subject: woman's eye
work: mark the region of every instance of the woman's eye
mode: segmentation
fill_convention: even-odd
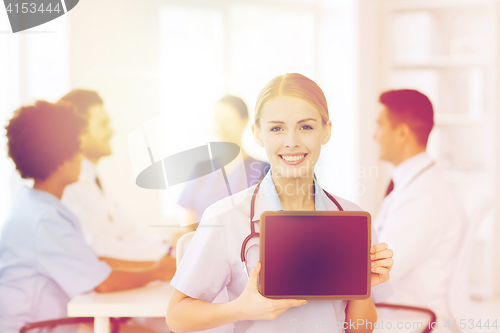
[[[272,133],[273,132],[276,132],[281,130],[281,127],[279,126],[278,126],[271,128]]]
[[[302,129],[309,130],[314,129],[310,126],[308,125],[304,125],[300,128]]]

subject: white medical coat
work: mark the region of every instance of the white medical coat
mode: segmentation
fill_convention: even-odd
[[[102,184],[103,189],[100,189],[95,181],[97,174],[95,165],[84,158],[81,165],[81,173],[78,181],[66,187],[63,194],[62,201],[79,220],[87,244],[100,256],[110,257],[125,260],[157,260],[167,253],[169,246],[160,235],[149,232],[132,222],[118,204],[112,197],[106,187]]]
[[[240,258],[241,245],[244,239],[250,232],[250,204],[255,185],[248,189],[221,200],[210,206],[205,211],[199,226],[171,282],[176,289],[190,297],[210,302],[226,287],[230,301],[236,299],[242,292],[247,283],[248,279]],[[234,323],[235,332],[259,333],[272,332],[296,332],[301,327],[316,327],[316,329],[307,329],[308,332],[343,332],[336,323],[343,323],[345,319],[345,309],[348,301],[338,300],[309,301],[306,305],[289,309],[273,321],[239,321]],[[260,220],[261,212],[283,210],[269,171],[262,182],[256,198],[254,221]],[[338,210],[335,204],[330,200],[315,181],[315,210]],[[371,297],[374,302],[380,302],[389,296],[393,290],[388,282],[372,288]],[[249,272],[259,258],[258,246],[251,246],[258,243],[258,238],[253,238],[247,247],[248,251],[247,260]],[[341,198],[335,197],[345,210],[362,210],[356,205]],[[372,244],[378,244],[377,237],[372,227]],[[259,232],[259,223],[256,223],[256,231]]]
[[[391,273],[391,280],[395,293],[386,301],[391,303],[418,306],[429,308],[436,312],[439,322],[451,317],[448,301],[451,279],[456,265],[465,234],[467,220],[462,208],[440,170],[425,151],[406,160],[396,167],[393,173],[394,189],[384,200],[374,224],[380,240],[387,243],[394,252],[394,263]]]

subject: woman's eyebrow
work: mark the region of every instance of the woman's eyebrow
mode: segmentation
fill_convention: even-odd
[[[303,119],[297,122],[298,124],[312,120],[313,121],[317,121],[316,119],[312,118],[305,118],[307,119]],[[285,124],[284,122],[280,121],[269,121],[266,123],[274,123],[281,124]]]
[[[307,119],[303,119],[299,121],[298,120],[298,124],[309,121],[309,120],[316,121],[317,121],[316,119],[312,118],[305,118]]]

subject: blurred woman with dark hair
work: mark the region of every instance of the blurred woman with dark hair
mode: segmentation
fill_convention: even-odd
[[[194,228],[201,218],[205,209],[212,204],[230,195],[241,191],[258,183],[265,175],[270,167],[268,163],[253,158],[246,153],[242,145],[242,137],[244,129],[247,126],[249,117],[247,107],[245,103],[241,98],[230,95],[226,95],[217,102],[214,107],[215,133],[220,141],[235,143],[240,147],[243,160],[243,164],[234,161],[225,167],[224,171],[226,171],[231,193],[229,193],[221,171],[219,171],[188,182],[177,203],[188,211],[188,224]]]
[[[39,100],[35,105],[22,107],[17,110],[7,126],[8,152],[22,178],[34,179],[33,188],[24,187],[15,200],[11,213],[4,224],[0,240],[0,333],[16,333],[27,323],[59,319],[67,316],[67,302],[76,295],[94,290],[98,292],[109,292],[137,287],[158,279],[166,280],[171,278],[172,270],[166,261],[155,263],[144,262],[142,267],[132,267],[130,262],[108,258],[100,260],[85,242],[78,220],[60,201],[66,186],[77,181],[80,173],[81,155],[81,135],[86,129],[86,120],[68,104],[54,104]],[[64,325],[53,329],[49,328],[48,332],[76,332],[76,325]],[[124,332],[152,332],[141,327],[127,327]]]

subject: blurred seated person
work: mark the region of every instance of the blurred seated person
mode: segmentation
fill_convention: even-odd
[[[380,240],[394,250],[394,264],[391,276],[394,293],[386,302],[428,308],[437,314],[440,323],[450,318],[449,297],[449,288],[465,234],[467,220],[462,208],[440,169],[426,151],[428,138],[434,124],[432,104],[426,96],[417,90],[389,90],[381,94],[379,100],[381,106],[377,122],[377,129],[374,136],[380,147],[380,159],[393,164],[395,168],[392,173],[392,178],[374,224]]]
[[[10,215],[4,223],[0,241],[0,333],[17,333],[26,323],[65,318],[68,301],[76,295],[94,290],[98,292],[109,292],[138,287],[155,280],[169,280],[174,273],[169,256],[157,262],[136,262],[107,258],[100,259],[85,242],[78,220],[60,201],[66,186],[78,180],[81,163],[81,133],[86,129],[86,122],[67,105],[38,101],[34,105],[22,107],[17,110],[7,126],[8,152],[22,178],[35,180],[32,188],[24,187],[16,198]],[[47,332],[75,332],[85,326],[65,325],[42,331]],[[121,332],[152,332],[145,328],[124,326]]]
[[[238,163],[236,159],[231,163],[224,167],[227,176],[230,189],[232,194],[242,191],[256,184],[262,180],[271,166],[267,163],[250,157],[243,149],[241,144],[243,132],[248,122],[249,117],[247,106],[241,98],[230,95],[226,95],[217,102],[214,107],[215,133],[220,141],[233,143],[237,144],[240,148],[243,159],[243,164]],[[187,210],[188,216],[187,224],[191,230],[195,229],[202,216],[205,209],[212,204],[230,195],[221,170],[220,170],[190,181],[186,183],[185,187],[178,200],[178,204]]]
[[[111,155],[110,140],[114,133],[110,125],[110,119],[103,105],[103,100],[95,91],[85,90],[73,90],[58,101],[71,104],[82,117],[87,120],[88,130],[83,136],[81,173],[78,181],[68,186],[63,195],[62,201],[79,220],[87,244],[100,256],[118,258],[126,260],[158,260],[170,251],[170,246],[160,235],[146,230],[130,220],[120,206],[114,199],[110,192],[98,175],[97,164],[104,157]]]

